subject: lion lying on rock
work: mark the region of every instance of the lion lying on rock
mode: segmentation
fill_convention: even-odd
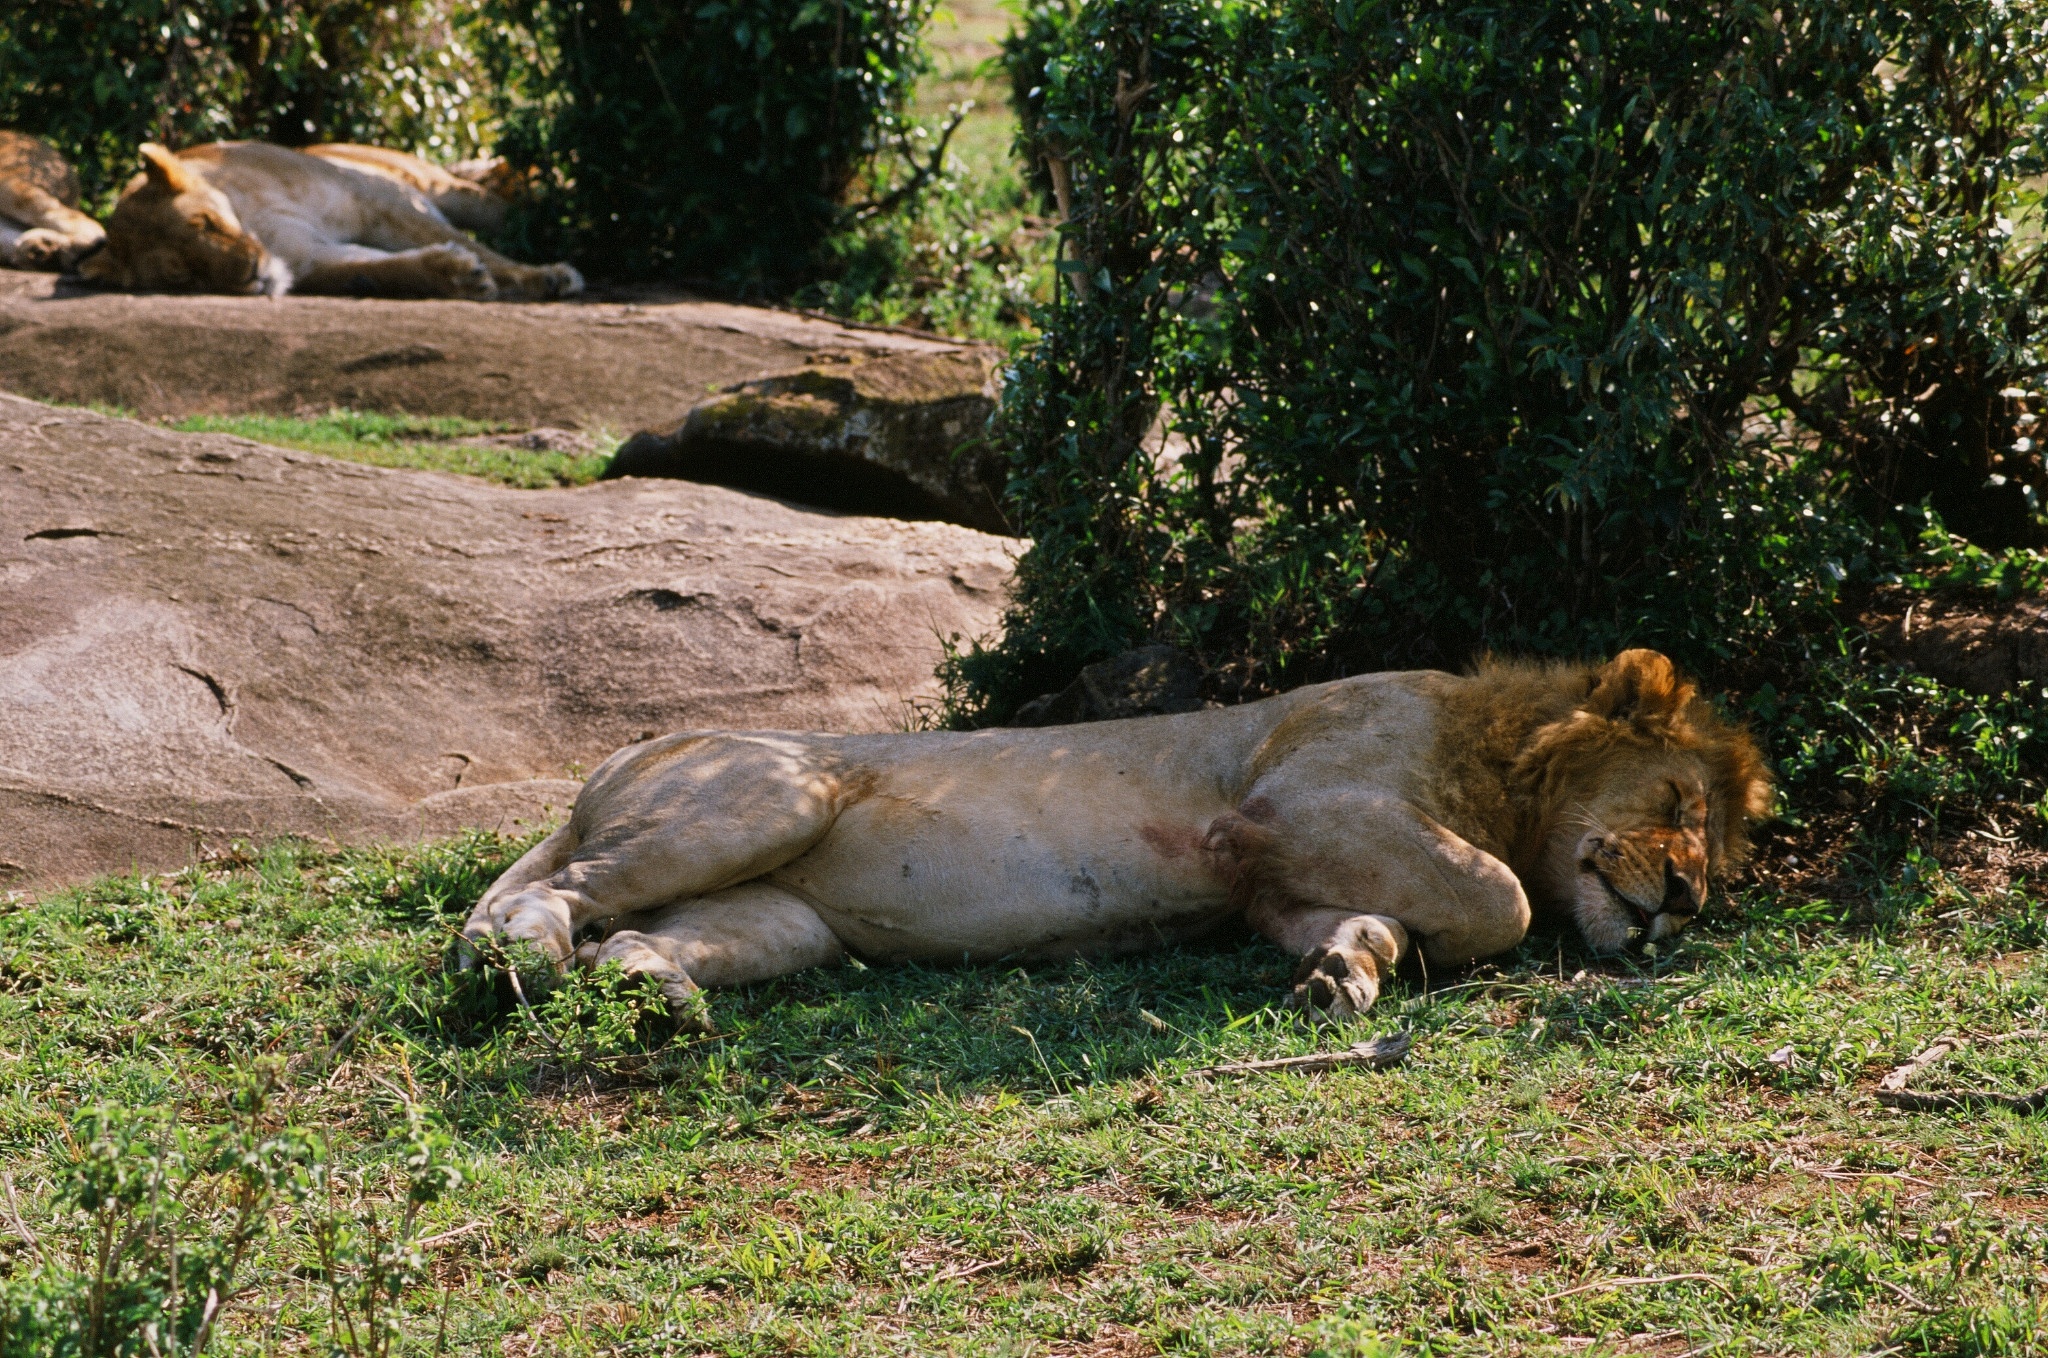
[[[106,236],[101,226],[80,210],[80,186],[75,172],[56,149],[42,139],[20,132],[0,131],[0,266],[34,270],[61,271],[72,269],[80,258],[97,248]]]
[[[1598,950],[1675,937],[1703,906],[1710,879],[1743,857],[1748,824],[1768,811],[1770,784],[1758,751],[1654,651],[1631,650],[1601,667],[1490,662],[1468,678],[1437,672],[1383,673],[1327,683],[1240,707],[1070,727],[859,736],[684,732],[626,747],[590,776],[568,822],[503,873],[473,911],[465,935],[532,940],[559,963],[612,961],[655,978],[676,1005],[698,987],[751,983],[853,954],[877,960],[1039,958],[1133,949],[1199,934],[1237,913],[1300,960],[1293,1003],[1337,1021],[1363,1013],[1412,943],[1434,967],[1455,967],[1517,946],[1531,921],[1531,900],[1563,909]],[[575,950],[574,939],[595,924],[608,934]]]
[[[346,156],[323,157],[260,143],[224,142],[198,146],[174,155],[159,145],[143,144],[144,172],[129,183],[107,224],[107,244],[79,266],[87,281],[131,289],[283,295],[285,291],[484,300],[503,295],[548,299],[580,292],[582,278],[570,265],[525,266],[491,251],[456,229],[431,198],[396,174],[353,167]]]
[[[449,223],[465,231],[492,233],[502,227],[510,205],[510,197],[498,191],[489,179],[472,179],[456,172],[464,166],[445,168],[408,153],[351,143],[332,143],[304,147],[305,153],[393,181],[425,197]],[[479,174],[488,176],[503,164],[495,159],[475,162]]]

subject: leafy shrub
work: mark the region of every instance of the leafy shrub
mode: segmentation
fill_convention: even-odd
[[[418,1209],[458,1190],[464,1181],[453,1138],[408,1101],[403,1135],[396,1147],[407,1197],[396,1214],[359,1199],[349,1203],[329,1150],[318,1138],[278,1118],[270,1075],[245,1080],[228,1101],[226,1120],[203,1128],[188,1124],[166,1107],[99,1106],[81,1111],[66,1132],[67,1153],[56,1175],[51,1237],[28,1230],[10,1180],[5,1189],[8,1212],[33,1254],[0,1283],[0,1358],[120,1358],[205,1352],[229,1308],[251,1290],[258,1255],[281,1231],[302,1231],[327,1291],[330,1353],[376,1357],[397,1351],[402,1339],[393,1314],[406,1293],[428,1278],[418,1241]]]
[[[68,1251],[37,1238],[39,1266],[10,1277],[0,1295],[0,1355],[78,1354],[83,1357],[204,1352],[225,1308],[239,1295],[236,1280],[253,1248],[273,1229],[275,1214],[314,1193],[325,1155],[318,1143],[295,1129],[267,1127],[265,1086],[243,1088],[231,1101],[229,1121],[200,1131],[176,1122],[165,1108],[98,1107],[80,1113],[69,1132],[70,1154],[55,1183],[60,1227],[75,1227],[75,1242]]]
[[[920,37],[933,0],[485,0],[482,32],[507,120],[500,148],[515,165],[536,167],[537,198],[514,223],[526,249],[540,257],[573,256],[604,276],[709,278],[752,289],[786,284],[809,269],[811,253],[845,217],[842,201],[858,170],[900,131],[902,108],[927,61]]]
[[[14,0],[0,9],[0,126],[33,132],[51,139],[78,167],[89,200],[106,204],[137,168],[137,144],[146,139],[178,146],[225,138],[250,138],[297,146],[323,141],[369,141],[449,158],[477,153],[490,131],[480,119],[478,69],[441,0]]]
[[[2042,371],[2039,243],[2017,245],[2023,179],[2042,169],[2034,102],[2048,59],[2043,23],[1979,0],[1904,13],[1834,1],[1804,8],[1794,25],[1764,7],[1452,0],[1209,5],[1190,0],[1101,0],[1048,27],[1037,144],[1058,147],[1072,184],[1058,298],[1007,387],[997,431],[1014,453],[1012,497],[1032,538],[1001,643],[951,658],[946,678],[968,719],[997,719],[1090,661],[1151,639],[1201,652],[1225,698],[1392,663],[1456,664],[1480,647],[1596,652],[1625,641],[1663,646],[1709,674],[1800,661],[1803,630],[1832,619],[1844,589],[1885,577],[1912,544],[1890,496],[1939,490],[1950,513],[2025,539],[2039,524],[2006,511],[2040,467],[2024,437],[2025,388]]]
[[[346,856],[328,884],[336,899],[381,912],[396,920],[417,923],[441,923],[458,927],[495,879],[543,836],[540,831],[509,837],[492,830],[470,829],[450,838],[419,846],[360,849]]]

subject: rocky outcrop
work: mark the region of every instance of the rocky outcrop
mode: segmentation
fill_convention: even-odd
[[[639,433],[620,448],[606,475],[680,478],[754,490],[806,504],[908,519],[940,519],[996,533],[1012,532],[1000,506],[1007,466],[983,436],[996,397],[994,351],[962,348],[940,353],[900,354],[805,369],[731,385],[666,428]]]
[[[887,729],[905,720],[905,701],[929,695],[943,635],[986,633],[996,622],[1014,543],[945,524],[896,522],[805,511],[729,489],[631,479],[571,489],[521,491],[434,473],[383,470],[214,435],[181,435],[134,423],[0,396],[0,887],[55,882],[105,870],[177,866],[206,845],[289,832],[341,841],[520,823],[568,805],[579,773],[643,733],[690,727]]]
[[[668,420],[726,384],[808,364],[847,364],[879,357],[953,352],[960,346],[891,332],[858,330],[785,312],[708,302],[621,303],[598,300],[530,304],[339,298],[134,295],[97,292],[52,276],[0,270],[0,389],[45,401],[125,409],[144,417],[253,413],[304,414],[337,407],[627,432]]]

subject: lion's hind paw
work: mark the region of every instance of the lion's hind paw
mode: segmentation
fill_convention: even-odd
[[[1343,1024],[1364,1015],[1374,1005],[1379,993],[1378,961],[1368,952],[1332,948],[1304,958],[1295,974],[1290,1006],[1300,1010],[1313,1021]]]
[[[538,295],[545,299],[559,298],[580,294],[584,289],[585,283],[579,271],[569,264],[558,263],[542,266],[537,271],[539,278]]]
[[[636,931],[622,930],[599,944],[586,944],[577,953],[578,961],[589,968],[616,961],[628,976],[646,977],[657,985],[675,1023],[686,1031],[713,1032],[705,996],[695,981],[660,948],[656,941]]]

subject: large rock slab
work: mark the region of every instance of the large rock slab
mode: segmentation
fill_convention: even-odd
[[[0,390],[51,402],[121,408],[147,418],[201,414],[318,414],[332,407],[630,431],[662,423],[733,382],[812,364],[842,364],[895,355],[955,352],[961,346],[899,333],[851,328],[786,312],[699,301],[640,304],[600,301],[527,304],[312,297],[261,298],[101,293],[53,276],[0,270]]]
[[[905,701],[929,695],[942,636],[990,631],[1002,601],[1014,543],[943,523],[907,523],[806,511],[762,497],[681,482],[622,480],[571,489],[520,491],[441,474],[377,469],[220,436],[176,434],[127,421],[0,396],[0,885],[48,884],[111,869],[171,867],[226,839],[291,832],[343,841],[527,822],[574,797],[576,775],[642,733],[686,727],[887,729],[906,719]]]
[[[993,349],[960,349],[946,352],[892,354],[834,365],[820,365],[731,385],[666,428],[640,432],[620,447],[606,475],[666,476],[756,490],[809,504],[900,518],[939,519],[995,533],[1013,532],[1001,507],[1008,463],[984,435],[997,398],[997,359]]]

